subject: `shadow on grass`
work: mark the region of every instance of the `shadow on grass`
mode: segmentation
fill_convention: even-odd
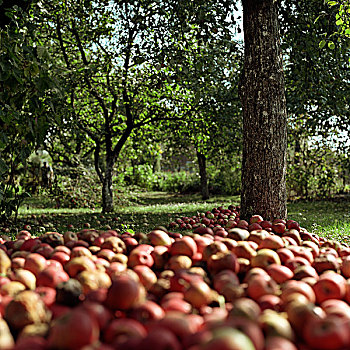
[[[21,209],[19,218],[16,224],[8,222],[4,224],[14,233],[23,228],[25,224],[31,224],[33,233],[37,234],[41,232],[54,231],[63,232],[67,231],[69,225],[73,225],[73,230],[77,231],[89,225],[93,228],[102,230],[110,228],[115,229],[148,232],[159,225],[165,226],[178,217],[193,216],[200,212],[206,211],[221,205],[225,207],[231,204],[239,205],[239,196],[213,196],[208,200],[202,200],[200,194],[182,194],[158,192],[129,192],[126,196],[127,200],[116,204],[114,213],[102,214],[100,209],[95,210],[79,208],[74,209],[64,208],[56,209],[44,206],[48,203],[48,198],[31,198]],[[350,236],[350,201],[348,197],[341,200],[313,201],[306,201],[292,202],[288,204],[288,217],[298,221],[304,227],[311,231],[323,233],[327,236],[336,238]]]

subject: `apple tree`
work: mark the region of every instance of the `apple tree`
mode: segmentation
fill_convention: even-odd
[[[327,169],[327,172],[337,170],[337,165],[330,169],[329,164],[335,164],[336,159],[347,153],[345,136],[350,127],[349,122],[348,96],[350,72],[349,67],[349,51],[346,40],[335,40],[334,32],[338,30],[335,21],[337,9],[328,7],[323,0],[315,0],[304,2],[296,1],[284,3],[281,9],[281,26],[282,48],[285,53],[284,66],[286,85],[286,95],[289,120],[288,180],[290,186],[297,190],[298,195],[310,196],[313,192],[308,188],[311,181],[324,184],[325,189],[319,189],[320,193],[334,187],[335,176],[328,176],[324,173],[312,170],[316,166]],[[340,150],[327,153],[333,155],[334,159],[330,163],[329,156],[321,157],[325,152],[324,141],[332,139],[334,141],[328,141],[328,145],[333,149],[338,145]],[[334,41],[332,48],[320,46],[320,40],[332,36]],[[317,164],[313,163],[317,158]],[[318,16],[321,11],[322,16]]]
[[[112,188],[113,168],[125,143],[134,130],[149,125],[156,125],[161,119],[176,120],[191,117],[193,108],[191,93],[179,82],[185,75],[184,57],[191,55],[184,38],[204,40],[226,26],[223,20],[227,17],[227,12],[230,7],[231,1],[214,2],[196,1],[188,3],[173,1],[162,3],[155,1],[120,1],[110,2],[101,0],[97,2],[80,4],[73,1],[62,2],[52,1],[41,3],[34,9],[33,16],[42,27],[42,40],[50,44],[52,48],[51,54],[61,68],[56,71],[66,86],[66,105],[60,121],[63,127],[69,117],[94,143],[94,165],[102,186],[102,206],[104,212],[113,211],[113,192]],[[201,28],[196,37],[192,35],[193,28]]]
[[[46,48],[37,41],[37,28],[28,23],[27,2],[17,1],[17,6],[12,7],[13,3],[6,1],[1,4],[0,49],[0,171],[0,220],[5,220],[18,210],[19,205],[27,194],[19,184],[19,177],[22,171],[26,166],[29,157],[35,148],[42,143],[49,124],[50,116],[53,112],[52,103],[57,96],[57,83],[50,74],[51,64]],[[49,95],[51,104],[47,101]]]
[[[243,0],[244,56],[244,65],[240,89],[243,112],[243,150],[242,169],[241,216],[245,218],[257,213],[268,219],[278,218],[285,218],[287,214],[286,201],[286,172],[287,164],[286,160],[287,140],[287,117],[284,80],[281,47],[280,49],[279,14],[280,2],[272,0]]]

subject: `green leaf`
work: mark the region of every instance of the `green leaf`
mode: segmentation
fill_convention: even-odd
[[[326,45],[326,41],[325,40],[321,40],[323,41],[320,41],[319,45],[319,49],[320,47],[321,49]]]
[[[328,44],[328,48],[332,50],[335,49],[335,45],[333,41],[330,41]]]
[[[336,21],[336,25],[341,26],[343,24],[343,20],[341,19],[340,19]]]
[[[339,3],[336,1],[328,1],[328,5],[331,7],[336,5]]]

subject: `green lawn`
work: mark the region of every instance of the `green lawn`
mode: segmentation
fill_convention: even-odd
[[[155,192],[135,192],[129,194],[115,206],[115,213],[102,215],[100,210],[85,209],[47,208],[51,206],[46,198],[31,198],[20,208],[18,221],[16,225],[16,229],[21,229],[25,223],[31,224],[34,232],[52,231],[65,232],[68,224],[73,224],[75,230],[83,228],[85,223],[89,223],[93,228],[102,229],[108,227],[122,229],[129,229],[146,233],[158,225],[166,225],[177,217],[194,215],[198,212],[209,210],[220,205],[226,207],[231,204],[239,204],[239,196],[215,196],[204,202],[199,195],[184,195]],[[350,199],[335,201],[299,202],[288,204],[288,217],[297,221],[308,230],[325,236],[347,242],[350,235]],[[13,233],[15,229],[11,228]]]

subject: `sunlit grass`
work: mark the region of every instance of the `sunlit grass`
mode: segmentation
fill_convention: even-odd
[[[147,232],[159,225],[166,226],[170,221],[182,216],[192,216],[219,206],[227,207],[231,204],[239,205],[239,196],[212,196],[209,200],[203,201],[199,194],[193,194],[183,195],[158,192],[130,192],[124,201],[115,203],[115,213],[103,215],[101,209],[73,208],[43,208],[46,200],[33,198],[19,209],[18,230],[25,223],[30,223],[36,230],[56,230],[60,232],[67,231],[67,224],[73,224],[76,230],[84,227],[84,223],[90,223],[92,227],[100,229],[107,227]],[[318,201],[314,202],[297,202],[288,204],[288,218],[296,220],[308,230],[333,239],[347,241],[350,234],[350,201]],[[43,213],[47,218],[42,220]],[[30,217],[36,215],[36,220]]]

